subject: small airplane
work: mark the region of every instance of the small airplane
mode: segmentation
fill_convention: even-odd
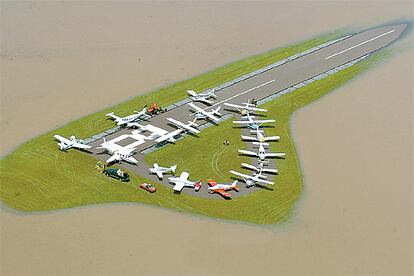
[[[198,95],[195,91],[191,90],[187,90],[187,94],[188,93],[191,100],[195,102],[197,102],[196,101],[205,103],[210,105],[214,102],[208,99],[212,98],[216,99],[215,90],[216,89],[212,89],[208,92],[204,93],[198,93]]]
[[[194,115],[196,119],[206,119],[206,120],[210,119],[217,122],[220,120],[217,116],[221,117],[221,114],[219,113],[221,106],[219,106],[215,109],[212,109],[212,111],[208,112],[192,103],[189,103],[189,107],[190,106],[195,110]]]
[[[188,180],[189,174],[188,172],[182,172],[180,176],[181,177],[169,177],[168,179],[170,184],[174,184],[173,190],[177,192],[181,192],[184,187],[188,187],[193,188],[198,192],[201,187],[201,180],[194,182]]]
[[[154,163],[153,166],[153,168],[149,168],[149,169],[152,174],[156,174],[159,179],[163,179],[163,174],[171,172],[173,174],[174,174],[177,167],[177,165],[174,165],[170,167],[164,167],[160,166],[156,163]]]
[[[167,120],[174,124],[177,128],[177,129],[161,136],[155,140],[158,143],[166,142],[175,143],[176,139],[174,138],[179,135],[183,132],[199,133],[200,131],[194,128],[193,126],[199,126],[195,123],[196,119],[192,121],[188,121],[188,124],[185,124],[179,121],[172,118],[167,118]]]
[[[248,113],[247,112],[246,116],[241,117],[247,119],[245,120],[233,121],[233,123],[240,124],[244,125],[243,124],[247,125],[250,129],[255,130],[259,130],[259,128],[262,124],[269,123],[274,123],[275,121],[274,119],[260,120],[254,120],[255,116],[253,116]]]
[[[112,155],[109,159],[106,160],[106,163],[118,162],[125,161],[132,164],[138,164],[138,162],[133,156],[132,158],[133,152],[137,149],[135,148],[129,148],[120,146],[114,143],[108,142],[103,137],[104,143],[103,143],[96,149],[105,149],[108,153]]]
[[[237,182],[239,181],[235,180],[232,184],[219,184],[215,181],[210,179],[206,181],[209,187],[209,193],[216,193],[226,198],[231,198],[231,194],[228,191],[234,190],[238,192],[239,190],[238,186],[237,188]]]
[[[91,146],[83,144],[83,141],[80,139],[76,139],[76,137],[74,136],[70,136],[70,138],[68,139],[59,135],[54,135],[53,137],[60,142],[59,143],[58,142],[59,148],[61,151],[65,151],[71,148],[75,148],[83,150],[89,149],[92,147]]]
[[[255,173],[262,175],[262,173],[268,173],[277,174],[278,172],[278,170],[277,169],[273,169],[265,168],[263,162],[259,162],[259,164],[257,168],[256,166],[249,164],[245,163],[241,163],[241,166],[248,169],[255,171]]]
[[[159,137],[155,140],[156,143],[160,143],[167,142],[174,143],[176,142],[176,138],[175,137],[180,135],[180,134],[185,131],[182,129],[177,129],[173,131]]]
[[[264,179],[263,178],[261,174],[255,174],[252,176],[240,173],[236,171],[232,170],[229,172],[237,176],[241,177],[246,184],[246,188],[248,188],[256,185],[257,183],[262,184],[274,185],[274,182],[268,181]]]
[[[252,111],[268,112],[266,111],[268,110],[261,108],[257,108],[255,104],[250,103],[250,101],[249,99],[247,103],[241,103],[241,105],[234,104],[230,103],[224,103],[226,106],[235,108],[243,115],[245,115]]]
[[[133,111],[137,114],[133,114],[125,117],[119,117],[114,114],[114,112],[111,112],[105,115],[113,119],[115,119],[114,120],[118,126],[120,126],[133,122],[137,120],[141,117],[145,116],[147,119],[149,116],[146,112],[146,106],[140,111]]]
[[[248,136],[241,135],[241,138],[246,141],[262,142],[262,143],[270,141],[278,141],[280,140],[280,136],[271,136],[267,137],[262,133],[264,132],[263,130],[255,129],[256,130],[251,130],[251,132],[256,134],[256,137]]]
[[[253,144],[258,145],[259,145],[259,150],[258,152],[254,152],[246,150],[239,150],[237,151],[241,154],[258,157],[259,160],[261,161],[265,161],[266,158],[277,158],[275,157],[281,158],[285,157],[286,154],[284,153],[266,153],[264,146],[269,144],[265,143],[257,142],[253,142]]]

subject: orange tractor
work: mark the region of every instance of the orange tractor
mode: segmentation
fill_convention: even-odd
[[[167,110],[162,109],[157,103],[152,103],[148,109],[147,108],[147,113],[151,115],[157,115],[165,112]]]

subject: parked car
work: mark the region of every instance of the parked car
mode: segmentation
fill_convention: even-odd
[[[115,168],[108,168],[103,171],[103,172],[105,175],[119,180],[124,182],[128,182],[130,179],[128,173],[124,172],[119,169]]]
[[[157,192],[156,191],[156,187],[151,184],[146,183],[142,183],[140,186],[140,188],[141,188],[151,193]]]

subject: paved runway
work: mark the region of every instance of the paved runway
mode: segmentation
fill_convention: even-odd
[[[407,26],[406,24],[400,24],[375,28],[358,33],[348,38],[304,56],[286,63],[263,73],[240,82],[216,92],[217,100],[209,107],[200,103],[195,103],[208,111],[217,106],[222,105],[222,114],[224,115],[230,112],[223,107],[224,102],[236,103],[247,102],[248,99],[254,98],[258,100],[262,99],[317,75],[387,46],[398,38]],[[190,108],[187,104],[173,109],[163,114],[151,118],[149,123],[169,131],[176,129],[171,126],[166,118],[171,117],[186,123],[190,118]],[[158,181],[155,177],[148,175],[148,166],[143,160],[143,156],[142,151],[154,145],[154,141],[147,141],[146,143],[138,147],[137,154],[134,155],[140,162],[138,166],[133,166],[123,162],[121,166],[149,178],[151,180]],[[124,129],[116,133],[110,135],[105,139],[109,140],[123,134],[132,132],[128,129]],[[212,198],[204,187],[197,195]],[[233,193],[236,197],[257,189],[258,188],[252,188],[247,191],[244,189],[239,193]],[[197,194],[192,189],[184,188],[183,193]],[[110,156],[105,155],[96,155],[97,159],[105,160]],[[89,144],[95,147],[99,146],[102,141],[96,141]],[[199,125],[206,123],[202,120],[198,120]],[[170,186],[164,179],[163,183]],[[190,175],[192,181],[195,178]],[[180,171],[186,168],[179,168]],[[163,164],[161,159],[159,164]],[[239,186],[244,187],[243,183]],[[233,154],[237,155],[237,151]],[[96,150],[95,153],[100,151]]]

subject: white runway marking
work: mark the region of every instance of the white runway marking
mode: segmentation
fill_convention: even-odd
[[[204,108],[204,110],[209,109],[207,108],[212,108],[218,105],[228,101],[239,96],[243,95],[256,89],[266,85],[275,81],[276,80],[271,80],[269,81],[264,83],[260,85],[249,89],[241,93],[235,95],[219,102],[214,104],[214,105]]]
[[[329,56],[325,58],[325,60],[329,59],[333,57],[341,54],[355,48],[372,41],[377,39],[381,37],[389,34],[395,31],[395,29],[392,30],[387,32],[379,35],[375,37],[360,43],[356,45],[339,52]]]

